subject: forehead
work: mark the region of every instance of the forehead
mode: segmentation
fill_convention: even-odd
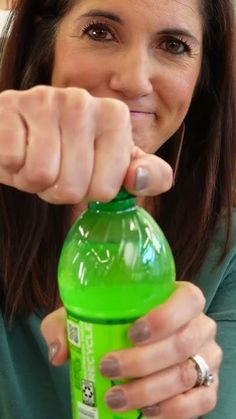
[[[173,19],[175,13],[191,17],[191,16],[200,17],[200,10],[201,0],[81,0],[74,2],[75,8],[84,9],[91,8],[107,8],[119,10],[124,10],[130,11],[131,14],[144,13],[148,12],[153,13],[157,15],[161,13],[172,13]]]
[[[136,22],[151,26],[161,24],[163,23],[167,25],[180,24],[186,26],[195,26],[201,31],[202,27],[201,4],[202,0],[80,0],[75,2],[73,9],[72,8],[73,13],[77,13],[82,14],[92,10],[107,11],[114,13],[124,19],[128,19],[131,24]]]

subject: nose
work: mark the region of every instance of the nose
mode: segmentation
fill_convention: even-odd
[[[150,95],[153,91],[153,77],[152,59],[148,55],[144,48],[140,49],[137,45],[132,50],[128,49],[119,58],[115,64],[115,68],[112,73],[110,80],[110,88],[117,93],[118,93],[128,99],[133,99],[142,97]]]

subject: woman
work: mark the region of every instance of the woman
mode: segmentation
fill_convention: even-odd
[[[55,369],[47,363],[45,347],[38,331],[41,318],[60,305],[57,294],[56,271],[58,256],[66,231],[89,200],[111,200],[123,184],[154,215],[167,235],[175,256],[178,278],[185,278],[191,282],[180,282],[176,291],[166,303],[156,308],[134,324],[129,333],[135,345],[133,349],[110,354],[101,361],[101,373],[112,378],[134,377],[131,383],[110,390],[106,397],[107,406],[118,412],[141,407],[145,416],[188,419],[205,415],[216,406],[208,418],[233,418],[235,367],[232,351],[236,341],[235,327],[236,309],[234,301],[236,260],[232,195],[235,160],[234,25],[231,1],[169,0],[128,0],[121,2],[114,0],[37,0],[22,0],[18,2],[2,60],[0,108],[1,250],[1,305],[4,318],[1,325],[3,339],[0,347],[3,369],[0,396],[0,411],[3,418],[70,418],[66,367]],[[67,358],[63,308],[43,319],[42,330],[49,348],[49,357],[53,365],[62,365]],[[222,352],[215,340],[216,322],[218,326],[218,340],[224,352],[219,401],[217,405],[218,373]],[[199,374],[199,359],[206,366],[203,379]],[[203,311],[204,298],[198,285],[206,297],[205,315]]]

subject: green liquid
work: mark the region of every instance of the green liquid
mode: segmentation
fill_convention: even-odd
[[[136,288],[135,296],[132,296],[132,286],[128,286],[120,288],[115,286],[108,290],[106,287],[102,287],[91,289],[84,293],[78,293],[78,298],[75,292],[74,299],[67,308],[68,311],[75,316],[81,319],[86,319],[92,322],[107,322],[111,323],[116,322],[130,322],[147,313],[148,310],[160,304],[169,297],[173,290],[173,285],[163,285],[158,288],[158,293],[155,286],[150,286],[143,284],[145,285],[137,285]],[[91,315],[91,311],[96,303],[97,306],[96,315]],[[102,306],[98,306],[101,299],[102,301]],[[129,306],[127,309],[127,301],[129,299]],[[78,306],[77,300],[82,304]],[[140,303],[140,307],[136,305]],[[109,312],[109,316],[106,314]]]
[[[164,235],[153,219],[142,209],[133,205],[133,200],[124,201],[124,211],[122,211],[122,201],[118,201],[111,204],[102,204],[97,211],[97,204],[83,214],[72,227],[65,241],[61,254],[58,271],[60,295],[71,321],[69,333],[74,337],[76,329],[83,339],[75,342],[69,339],[70,343],[71,363],[71,379],[73,406],[73,419],[80,419],[79,406],[88,411],[92,418],[105,419],[121,418],[126,419],[136,419],[139,415],[138,411],[129,412],[121,414],[115,414],[106,407],[104,401],[104,395],[113,383],[100,375],[99,370],[99,362],[106,353],[131,346],[127,336],[129,327],[132,322],[166,300],[173,291],[175,286],[175,267],[172,254]],[[96,400],[93,406],[89,406],[89,402],[83,399],[84,395],[82,390],[84,379],[88,386],[93,386],[96,394]],[[85,365],[94,366],[94,375]],[[81,364],[81,370],[77,368]]]
[[[61,290],[61,296],[68,311],[75,316],[82,318],[89,318],[93,321],[131,321],[145,314],[152,308],[160,304],[166,300],[174,289],[174,269],[173,264],[167,264],[159,255],[155,253],[153,248],[147,250],[151,256],[151,265],[149,261],[144,263],[143,259],[146,259],[146,255],[141,252],[133,258],[129,260],[125,254],[121,254],[119,247],[114,244],[106,243],[106,253],[104,250],[104,245],[89,243],[79,245],[78,249],[74,246],[69,250],[70,258],[66,264],[60,265],[60,275],[63,279],[63,286]],[[120,254],[119,260],[115,255]],[[107,258],[103,257],[105,252]]]

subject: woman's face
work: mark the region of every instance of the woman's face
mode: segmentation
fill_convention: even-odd
[[[203,25],[200,9],[200,0],[80,0],[64,18],[58,28],[55,47],[55,58],[52,76],[52,85],[60,87],[76,86],[86,89],[92,96],[114,98],[119,99],[127,104],[130,110],[135,143],[145,151],[151,153],[155,152],[179,127],[184,119],[190,105],[201,67],[203,35]]]

